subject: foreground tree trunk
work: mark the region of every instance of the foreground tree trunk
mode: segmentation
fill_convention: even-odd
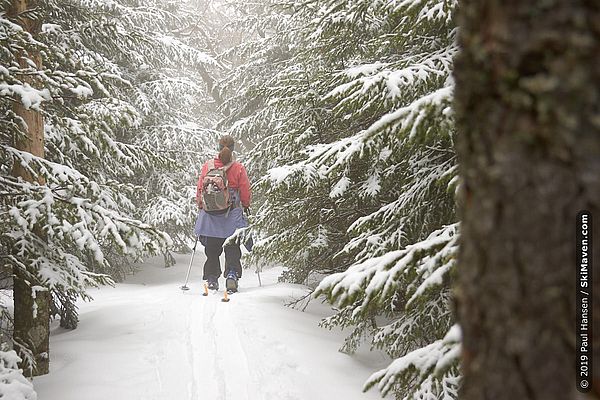
[[[598,278],[600,209],[600,9],[598,2],[574,0],[466,0],[461,3],[459,20],[461,53],[455,63],[456,107],[460,140],[458,146],[463,184],[461,203],[462,225],[457,294],[458,317],[463,331],[463,375],[462,400],[501,400],[526,399],[563,400],[598,397],[600,390],[600,328],[597,323],[600,312],[598,279],[592,303],[595,307],[594,353],[596,364],[591,391],[584,395],[577,392],[575,363],[576,337],[576,279],[575,244],[576,216],[580,210],[589,210],[594,218],[594,269]]]
[[[13,337],[16,344],[26,346],[32,353],[35,363],[35,367],[32,371],[28,365],[23,365],[25,374],[41,375],[49,372],[49,313],[50,293],[33,280],[32,275],[16,268],[13,276],[14,316],[14,330]],[[25,108],[20,102],[15,102],[14,109],[15,114],[22,118],[27,127],[27,137],[15,138],[15,148],[32,154],[39,157],[44,157],[44,124],[41,112]],[[35,7],[35,1],[19,0],[12,0],[8,15],[26,31],[35,36],[40,30],[40,23],[28,17],[27,12]],[[34,183],[34,178],[16,161],[13,167],[12,175]],[[39,54],[30,54],[26,55],[37,65],[41,69],[41,58]],[[37,84],[35,77],[25,76],[22,80],[35,88]],[[24,55],[20,55],[19,62],[22,68],[28,68]],[[34,229],[39,237],[43,239],[43,231],[39,226]],[[29,272],[36,276],[32,268]]]

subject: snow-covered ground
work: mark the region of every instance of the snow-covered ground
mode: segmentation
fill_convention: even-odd
[[[189,255],[180,255],[176,266],[168,269],[162,268],[160,259],[153,259],[143,265],[141,271],[122,284],[93,291],[94,302],[80,304],[80,326],[74,331],[53,327],[51,338],[51,374],[33,379],[39,400],[188,400],[287,400],[380,399],[376,390],[361,393],[362,384],[373,371],[385,366],[389,361],[380,354],[365,352],[351,357],[338,351],[345,333],[318,328],[319,319],[331,313],[327,306],[314,300],[304,313],[283,305],[293,297],[306,293],[304,286],[276,283],[282,269],[274,268],[261,273],[263,286],[259,288],[257,275],[248,269],[240,282],[241,292],[233,295],[229,303],[221,303],[221,293],[202,297],[201,268],[205,258],[197,255],[190,279],[190,291],[182,292],[179,288],[184,278]]]

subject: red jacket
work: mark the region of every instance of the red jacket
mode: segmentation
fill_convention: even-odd
[[[239,189],[240,199],[243,207],[250,207],[251,195],[250,184],[245,167],[241,163],[234,161],[232,165],[228,168],[227,173],[228,187],[232,189]],[[208,161],[203,165],[197,186],[196,199],[198,205],[202,208],[202,199],[201,195],[202,189],[202,183],[204,178],[208,172]],[[216,158],[215,157],[214,162],[216,168],[221,168],[223,164],[220,159]]]

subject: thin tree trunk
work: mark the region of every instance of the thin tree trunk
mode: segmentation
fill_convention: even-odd
[[[458,317],[463,331],[463,383],[460,400],[563,400],[600,397],[599,280],[595,279],[593,348],[596,364],[592,391],[583,397],[576,386],[575,354],[576,346],[576,278],[575,246],[576,216],[580,210],[589,210],[595,219],[593,256],[598,279],[600,208],[600,8],[599,2],[571,0],[466,0],[461,3],[459,20],[461,53],[455,63],[456,107],[460,140],[458,146],[463,187],[461,202],[462,221],[457,294]]]
[[[14,314],[14,332],[13,336],[16,343],[27,346],[32,352],[35,363],[35,369],[24,368],[26,374],[40,375],[47,374],[49,370],[49,313],[50,293],[35,282],[25,272],[15,268],[13,280]],[[44,157],[44,124],[42,114],[38,111],[26,108],[18,102],[14,106],[14,113],[21,117],[27,128],[27,136],[15,138],[15,148],[32,154],[39,157]],[[34,7],[36,3],[26,0],[13,0],[8,15],[28,32],[35,36],[40,31],[40,23],[27,17],[26,12]],[[29,182],[34,182],[34,177],[23,168],[20,163],[14,162],[12,175],[23,179]],[[29,58],[37,65],[38,69],[41,68],[41,58],[39,54],[29,54]],[[37,83],[35,77],[22,77],[23,81],[35,87]],[[39,227],[34,227],[35,234],[43,239],[43,230]],[[22,68],[27,68],[26,61],[21,54],[19,61]],[[39,184],[44,182],[38,179]],[[36,273],[32,270],[28,272]]]

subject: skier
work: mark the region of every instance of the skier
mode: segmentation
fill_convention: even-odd
[[[224,248],[225,254],[225,268],[222,275],[226,278],[226,289],[230,292],[236,292],[238,287],[238,281],[242,276],[240,243],[233,243],[223,246],[227,238],[234,234],[237,228],[242,228],[249,225],[244,214],[249,212],[251,196],[250,184],[245,167],[233,159],[235,144],[233,137],[226,135],[219,139],[219,154],[213,159],[209,160],[203,165],[197,187],[196,200],[200,210],[195,227],[195,232],[204,246],[207,259],[204,265],[203,277],[208,283],[208,289],[218,290],[219,286],[218,280],[221,273],[220,256]]]

